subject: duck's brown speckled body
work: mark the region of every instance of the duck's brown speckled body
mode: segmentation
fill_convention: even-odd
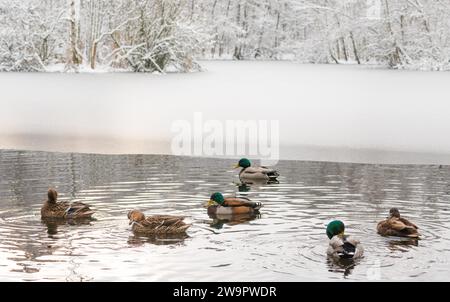
[[[133,210],[128,213],[128,217],[132,226],[133,232],[141,234],[150,235],[167,234],[165,235],[174,234],[184,234],[191,225],[187,224],[183,221],[185,217],[180,216],[162,215],[154,215],[146,217],[141,211]]]
[[[400,216],[399,210],[393,207],[390,211],[390,216],[386,220],[380,221],[377,225],[377,231],[380,235],[387,236],[393,236],[414,238],[418,238],[420,235],[418,231],[418,227],[414,224],[408,220]]]
[[[72,202],[74,203],[66,202],[57,202],[57,192],[53,189],[49,189],[48,194],[48,200],[44,202],[44,204],[41,209],[41,218],[53,218],[70,219],[85,218],[89,218],[95,213],[86,204],[79,202]]]

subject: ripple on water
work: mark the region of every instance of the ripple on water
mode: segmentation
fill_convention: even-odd
[[[1,280],[119,281],[193,281],[254,281],[343,280],[432,280],[448,279],[450,271],[450,212],[448,206],[450,199],[449,169],[438,169],[434,166],[394,166],[288,161],[282,161],[276,166],[282,176],[279,184],[259,184],[244,186],[240,184],[235,171],[228,170],[235,160],[204,159],[149,155],[100,155],[32,152],[1,150],[0,155],[0,276]],[[132,234],[126,217],[127,211],[135,208],[150,214],[165,214],[184,215],[193,225],[188,231],[188,236],[180,238],[140,237]],[[96,210],[95,220],[82,224],[41,222],[39,211],[48,186],[57,187],[61,200],[87,202]],[[365,249],[365,257],[353,263],[334,263],[326,257],[327,239],[325,232],[326,223],[334,219],[345,220],[347,233],[361,239]],[[247,197],[264,203],[260,216],[249,219],[221,219],[209,217],[203,205],[213,191],[221,191],[227,194]],[[390,207],[396,207],[419,226],[423,239],[418,241],[383,237],[376,234],[376,223],[385,218]]]

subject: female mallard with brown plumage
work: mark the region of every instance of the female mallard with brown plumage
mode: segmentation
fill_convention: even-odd
[[[263,206],[260,202],[254,202],[247,198],[241,197],[231,197],[225,198],[221,193],[217,192],[212,194],[209,201],[207,205],[208,209],[208,214],[211,215],[219,214],[220,215],[227,215],[248,214],[259,213],[259,209]]]
[[[389,217],[385,220],[381,221],[377,224],[377,231],[380,235],[387,236],[393,236],[413,238],[417,238],[421,235],[418,232],[418,227],[406,219],[400,216],[399,210],[395,208],[390,209],[390,213]]]
[[[242,168],[239,173],[239,177],[243,182],[248,181],[261,181],[276,182],[279,175],[279,173],[274,169],[262,166],[252,166],[250,160],[246,158],[242,158],[234,168]]]
[[[133,232],[141,234],[151,235],[168,234],[183,234],[192,225],[187,224],[183,221],[185,217],[180,216],[162,215],[155,215],[146,217],[143,213],[137,210],[133,210],[128,213],[129,224],[133,226],[132,227]]]
[[[58,194],[55,189],[48,189],[48,200],[44,202],[44,204],[41,209],[41,218],[56,218],[69,219],[86,218],[90,218],[94,212],[90,209],[88,205],[80,202],[72,202],[74,203],[66,202],[57,202],[57,198]]]

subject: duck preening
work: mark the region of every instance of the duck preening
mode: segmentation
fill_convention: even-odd
[[[74,203],[66,202],[57,202],[58,192],[54,189],[48,189],[48,199],[44,203],[41,209],[41,218],[58,218],[69,219],[86,218],[90,218],[95,212],[89,208],[89,206],[81,202],[72,202]]]
[[[217,192],[212,194],[209,201],[207,205],[209,215],[229,215],[246,214],[250,214],[259,213],[259,211],[262,206],[261,202],[254,202],[247,198],[243,197],[229,197],[225,198],[220,192]]]
[[[377,224],[377,231],[380,235],[387,236],[393,236],[414,238],[418,238],[420,235],[418,231],[418,227],[412,223],[408,220],[400,216],[400,211],[396,208],[392,208],[389,213],[389,217],[385,220],[381,221]]]
[[[234,168],[242,168],[239,174],[240,179],[244,182],[247,180],[273,181],[277,181],[279,174],[275,169],[268,168],[263,166],[252,166],[250,160],[246,158],[242,158]]]
[[[180,216],[162,215],[154,215],[146,217],[143,213],[137,210],[133,210],[128,212],[129,223],[132,227],[133,232],[141,234],[152,235],[156,235],[163,234],[167,235],[172,234],[184,234],[191,225],[184,222],[185,217]]]
[[[357,240],[344,234],[345,226],[343,222],[339,220],[331,221],[327,226],[326,233],[329,239],[330,239],[329,244],[327,251],[328,255],[335,259],[356,259],[362,257],[364,252],[363,248],[359,240]]]

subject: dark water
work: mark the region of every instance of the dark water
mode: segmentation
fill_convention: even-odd
[[[288,161],[282,161],[276,166],[282,176],[279,184],[239,187],[237,175],[231,168],[233,160],[186,158],[157,155],[96,155],[14,151],[2,150],[0,154],[0,280],[123,281],[244,281],[362,280],[450,280],[450,182],[450,168],[434,166],[394,166]],[[183,214],[194,224],[188,232],[189,238],[150,238],[136,237],[131,233],[126,216],[127,210],[137,208],[149,213]],[[85,224],[48,224],[41,222],[39,210],[49,186],[56,187],[60,193],[60,199],[87,202],[96,210],[96,220]],[[213,191],[247,196],[264,203],[261,216],[249,221],[222,221],[208,217],[203,205]],[[325,224],[336,217],[347,223],[347,233],[360,238],[365,248],[365,258],[347,265],[330,262],[326,257],[327,239],[324,233]],[[375,230],[376,222],[384,218],[393,205],[420,227],[424,239],[416,242],[378,236]]]

